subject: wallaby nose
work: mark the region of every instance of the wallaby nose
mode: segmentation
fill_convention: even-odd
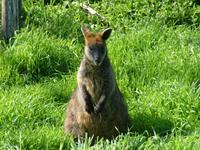
[[[96,59],[95,57],[95,60],[96,64],[100,64],[101,60],[101,59],[97,57]]]

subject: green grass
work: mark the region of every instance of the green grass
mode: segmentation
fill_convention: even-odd
[[[97,17],[88,15],[76,5],[69,2],[67,9],[62,4],[52,5],[44,5],[39,1],[35,3],[28,1],[24,1],[24,7],[27,16],[22,28],[12,40],[6,45],[1,39],[0,44],[0,149],[107,149],[189,149],[200,149],[200,50],[200,34],[199,5],[194,1],[188,0],[184,2],[180,1],[175,2],[168,0],[162,3],[155,0],[127,2],[119,0],[115,1],[94,1],[91,0],[89,4],[108,19],[104,22],[100,21]],[[118,84],[128,104],[129,112],[132,122],[132,127],[127,134],[118,136],[114,141],[99,140],[94,146],[90,146],[91,138],[85,137],[83,141],[76,142],[68,135],[64,135],[63,128],[66,107],[72,92],[76,86],[76,75],[83,53],[83,40],[80,28],[84,23],[94,30],[105,29],[109,24],[113,29],[113,33],[107,43],[110,58],[116,74]]]

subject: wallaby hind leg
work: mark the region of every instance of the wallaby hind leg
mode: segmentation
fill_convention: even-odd
[[[70,134],[74,137],[72,138],[77,138],[81,135],[84,134],[84,133],[79,126],[78,122],[76,121],[75,117],[71,112],[68,117],[65,122],[66,122],[65,125],[65,132]]]

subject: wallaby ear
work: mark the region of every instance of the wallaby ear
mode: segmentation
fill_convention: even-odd
[[[81,30],[84,37],[85,37],[90,34],[90,33],[89,29],[85,27],[81,27]]]
[[[108,39],[111,34],[112,30],[111,28],[109,28],[105,29],[102,33],[102,38],[104,41]]]

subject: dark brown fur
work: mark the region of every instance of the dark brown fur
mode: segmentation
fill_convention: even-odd
[[[91,61],[86,55],[87,48],[85,48],[85,53],[78,72],[77,79],[78,85],[72,96],[70,101],[68,105],[67,114],[65,121],[65,132],[71,134],[75,138],[84,136],[86,132],[90,136],[98,137],[102,138],[111,139],[116,136],[121,132],[126,132],[128,125],[128,113],[126,104],[123,99],[123,97],[117,85],[114,73],[107,54],[107,49],[104,57],[102,54],[103,60],[100,65],[94,65]],[[95,42],[103,44],[106,48],[105,40],[110,36],[103,38],[105,33],[92,34],[88,30],[84,32],[85,42],[85,47],[89,46],[91,43],[95,45]]]

